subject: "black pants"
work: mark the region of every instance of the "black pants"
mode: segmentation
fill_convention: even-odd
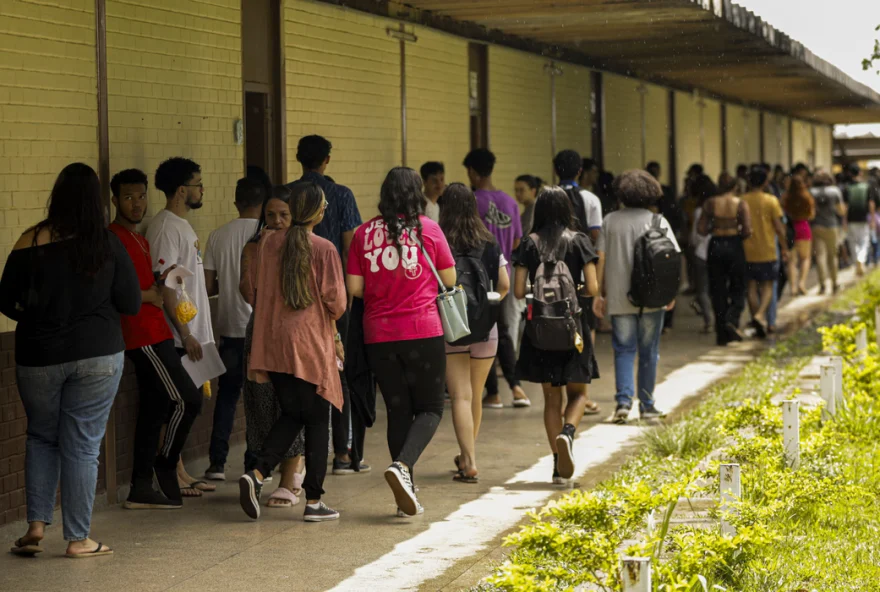
[[[516,351],[514,339],[519,337],[511,335],[511,329],[505,316],[502,312],[497,321],[498,333],[498,345],[495,363],[500,365],[505,379],[511,390],[516,386],[520,386],[520,382],[516,375]],[[486,382],[487,394],[491,396],[497,395],[499,391],[497,374],[494,363]]]
[[[285,452],[289,449],[300,430],[305,427],[305,459],[306,471],[303,486],[308,500],[319,500],[324,492],[323,483],[326,475],[328,450],[330,403],[317,394],[317,386],[289,374],[269,372],[269,375],[282,411],[281,416],[276,420],[263,443],[262,449],[257,453],[257,462],[256,467],[264,476],[269,474],[281,461]]]
[[[244,377],[243,357],[244,349],[244,338],[236,338],[222,337],[220,342],[219,353],[227,371],[218,378],[219,386],[216,398],[213,419],[213,425],[209,449],[209,458],[212,465],[223,467],[226,463],[229,450],[229,439],[232,432],[237,405],[241,395]]]
[[[388,420],[387,436],[389,450],[392,460],[402,462],[412,469],[420,456],[430,442],[440,423],[444,406],[444,391],[446,364],[445,343],[443,337],[366,345],[367,356],[386,405]]]
[[[343,407],[341,411],[334,407],[332,408],[331,417],[331,422],[333,438],[333,447],[336,455],[343,455],[349,452],[348,445],[351,423],[351,411],[350,394],[346,378],[344,372],[340,372],[340,379],[342,384],[343,400]],[[342,338],[342,344],[346,343],[348,324],[348,310],[337,322],[337,328]]]
[[[727,323],[738,328],[745,304],[746,292],[746,263],[741,237],[713,237],[710,241],[707,260],[709,280],[709,289],[715,316],[716,333],[720,341],[725,341]]]
[[[139,409],[135,431],[131,487],[149,487],[152,482],[154,467],[170,469],[175,467],[189,432],[201,408],[203,399],[202,394],[183,367],[172,340],[167,340],[160,343],[125,352],[134,364],[139,392]],[[168,425],[161,449],[157,454],[161,429],[167,418]]]

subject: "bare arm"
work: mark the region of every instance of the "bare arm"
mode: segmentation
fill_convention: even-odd
[[[599,293],[599,288],[596,264],[591,262],[583,266],[583,275],[585,279],[585,286],[586,296],[593,297]]]
[[[606,296],[605,277],[606,255],[604,251],[599,251],[598,255],[599,259],[595,266],[596,268],[597,288],[596,295],[602,297]]]
[[[785,226],[780,218],[774,218],[773,222],[780,248],[783,260],[787,261],[789,255],[787,243],[787,232]]]
[[[239,291],[247,303],[253,306],[254,302],[253,274],[254,270],[253,264],[253,258],[257,251],[259,245],[252,243],[247,243],[243,250],[241,259]]]
[[[437,270],[441,280],[445,287],[451,288],[455,285],[456,279],[456,271],[454,267],[450,267],[450,268],[442,270]]]
[[[600,233],[601,229],[599,228],[590,229],[588,234],[590,238],[593,245],[597,243]]]
[[[498,282],[496,288],[496,290],[500,295],[502,299],[506,297],[510,290],[510,278],[506,266],[499,267]]]
[[[219,294],[218,276],[216,270],[205,270],[205,276],[206,290],[209,297]]]
[[[526,294],[528,274],[528,269],[524,267],[515,267],[514,286],[514,295],[517,299],[521,299],[525,298]]]
[[[347,262],[350,248],[353,238],[355,230],[344,232],[342,234],[343,245],[342,256],[342,268],[347,270]]]
[[[516,251],[519,246],[521,242],[521,238],[516,238],[513,243],[513,251]]]
[[[364,285],[365,285],[363,276],[347,274],[346,279],[346,285],[348,293],[351,297],[363,298],[364,292]]]
[[[702,213],[697,223],[697,232],[702,236],[707,236],[710,231],[709,225],[710,219],[710,215],[709,210],[713,200],[708,200],[702,209]]]

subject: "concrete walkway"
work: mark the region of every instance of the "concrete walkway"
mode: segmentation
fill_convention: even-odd
[[[417,466],[416,475],[425,515],[411,519],[395,518],[395,504],[381,473],[389,461],[385,440],[384,409],[380,409],[377,425],[367,433],[367,459],[375,470],[368,474],[326,478],[326,502],[342,512],[340,522],[310,525],[302,522],[302,505],[287,510],[264,508],[261,521],[251,522],[238,506],[236,479],[241,466],[226,467],[231,481],[220,485],[217,492],[185,503],[184,509],[173,511],[128,511],[116,507],[95,512],[92,537],[114,547],[114,557],[73,562],[65,559],[59,519],[48,531],[43,555],[29,560],[0,553],[0,589],[24,592],[79,591],[199,591],[259,589],[265,591],[375,590],[458,590],[478,582],[502,556],[501,537],[522,520],[525,511],[541,505],[564,490],[550,485],[549,450],[542,424],[542,399],[538,385],[525,386],[534,406],[528,409],[486,410],[478,445],[479,485],[452,482],[452,459],[458,451],[449,412]],[[689,308],[689,298],[681,298],[675,329],[662,338],[657,406],[678,413],[707,386],[737,370],[765,346],[753,341],[726,348],[714,347],[714,336],[698,334],[701,323]],[[588,487],[609,474],[624,458],[640,427],[603,424],[613,408],[614,384],[610,336],[600,334],[596,350],[602,377],[591,388],[591,395],[602,406],[602,415],[584,418],[576,444],[579,486]],[[827,301],[810,295],[785,306],[781,322],[791,323]],[[0,538],[7,546],[25,531],[23,523],[2,528]],[[189,472],[198,476],[207,463],[190,463]],[[240,459],[243,451],[236,448],[229,458]],[[266,484],[264,501],[275,486]],[[510,395],[506,390],[501,394],[509,405]],[[851,282],[851,273],[841,279]]]

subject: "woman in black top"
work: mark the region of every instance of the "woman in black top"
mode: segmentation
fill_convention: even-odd
[[[446,344],[446,384],[450,395],[454,427],[461,454],[455,457],[457,471],[454,480],[467,483],[476,483],[478,479],[476,466],[475,445],[482,418],[482,401],[480,395],[493,364],[498,347],[498,328],[495,324],[484,339],[465,345]],[[478,256],[491,284],[485,288],[490,289],[489,309],[496,319],[499,312],[501,300],[507,295],[510,285],[507,264],[494,237],[480,219],[475,196],[468,187],[460,183],[453,183],[447,187],[443,195],[439,222],[456,260],[470,256]]]
[[[518,377],[527,381],[541,383],[545,399],[544,422],[551,448],[554,454],[553,483],[565,483],[574,474],[573,443],[575,430],[581,419],[588,401],[587,386],[593,378],[598,377],[588,323],[582,310],[579,333],[584,344],[581,350],[574,348],[568,351],[547,351],[536,348],[531,342],[527,330],[523,337],[517,368]],[[532,233],[524,237],[513,257],[515,266],[514,293],[517,298],[525,298],[527,294],[527,282],[534,284],[537,270],[540,264],[551,259],[564,260],[574,281],[583,276],[585,284],[580,300],[582,309],[586,304],[584,299],[595,296],[598,292],[595,262],[597,258],[590,239],[585,234],[573,231],[573,215],[570,199],[561,187],[545,187],[537,198]],[[562,401],[563,386],[567,392],[567,403],[563,414]]]
[[[122,372],[124,344],[119,314],[137,315],[141,304],[141,290],[132,262],[118,238],[106,228],[99,181],[95,172],[83,163],[68,164],[60,173],[51,194],[47,218],[23,234],[9,256],[0,283],[0,312],[17,322],[15,355],[18,390],[28,419],[26,451],[26,483],[28,532],[11,548],[13,553],[30,556],[39,552],[45,526],[52,521],[59,476],[61,481],[64,538],[68,541],[67,556],[81,558],[112,554],[110,548],[89,538],[91,516],[96,486],[100,445]]]

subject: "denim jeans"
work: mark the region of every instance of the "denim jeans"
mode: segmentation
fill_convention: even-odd
[[[620,405],[632,406],[635,388],[634,375],[636,357],[638,353],[638,396],[641,408],[654,406],[653,393],[656,380],[656,368],[659,357],[659,343],[666,311],[660,310],[641,314],[617,315],[611,316],[612,330],[612,345],[614,352],[616,391],[615,401]]]
[[[219,351],[220,356],[226,368],[226,372],[218,378],[219,386],[214,411],[212,433],[209,448],[209,457],[211,465],[223,467],[226,463],[229,450],[229,440],[232,432],[237,405],[242,391],[244,376],[244,338],[236,338],[222,337],[220,342]]]
[[[773,286],[771,302],[768,308],[766,317],[768,326],[776,328],[776,324],[779,296],[779,283],[778,280],[773,282]],[[777,255],[777,260],[781,262],[781,250],[777,239],[776,243]],[[785,265],[780,265],[780,269],[784,269]]]
[[[100,447],[124,367],[124,353],[111,355],[42,367],[16,366],[16,373],[19,393],[27,415],[26,472],[27,521],[52,523],[59,478],[61,482],[61,500],[64,540],[79,541],[89,538],[92,511],[96,488]]]

